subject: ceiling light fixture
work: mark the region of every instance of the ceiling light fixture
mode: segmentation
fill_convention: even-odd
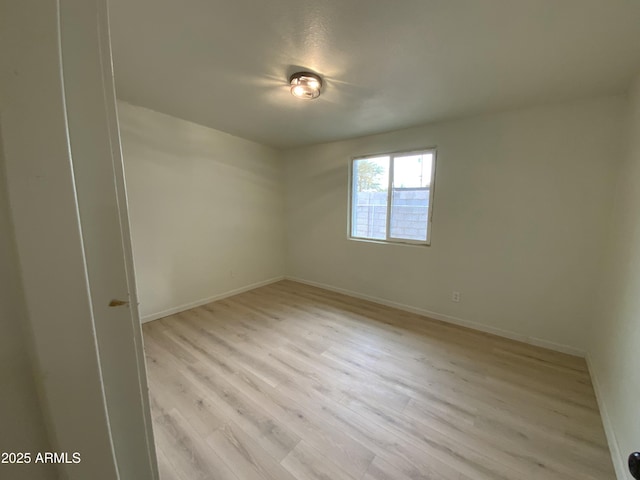
[[[308,72],[300,72],[293,74],[290,78],[291,92],[294,97],[305,99],[316,99],[320,94],[320,90],[322,86],[322,80],[318,75]]]

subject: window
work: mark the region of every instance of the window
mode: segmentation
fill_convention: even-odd
[[[421,151],[397,153],[356,158],[352,160],[351,170],[350,237],[356,239],[364,239],[397,243],[408,243],[429,245],[433,197],[433,181],[435,176],[436,156],[435,149]]]

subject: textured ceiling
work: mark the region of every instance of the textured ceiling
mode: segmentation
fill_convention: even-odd
[[[276,147],[292,147],[387,131],[437,120],[529,105],[623,92],[640,66],[640,0],[169,0],[110,0],[113,53],[118,97],[129,102]],[[322,75],[326,83],[320,98],[309,102],[291,97],[286,78],[297,69],[309,69]]]

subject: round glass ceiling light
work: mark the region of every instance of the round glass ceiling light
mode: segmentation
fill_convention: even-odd
[[[318,75],[308,72],[300,72],[292,75],[290,79],[291,91],[292,95],[298,98],[307,99],[316,99],[320,94],[320,90],[322,86],[322,80]]]

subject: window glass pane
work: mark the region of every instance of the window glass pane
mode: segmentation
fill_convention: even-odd
[[[421,241],[427,241],[428,217],[433,157],[433,153],[399,156],[394,158],[393,184],[390,229],[390,237],[394,238]]]
[[[376,239],[386,239],[387,210],[389,175],[389,156],[354,160],[353,164],[352,233],[353,237]]]

